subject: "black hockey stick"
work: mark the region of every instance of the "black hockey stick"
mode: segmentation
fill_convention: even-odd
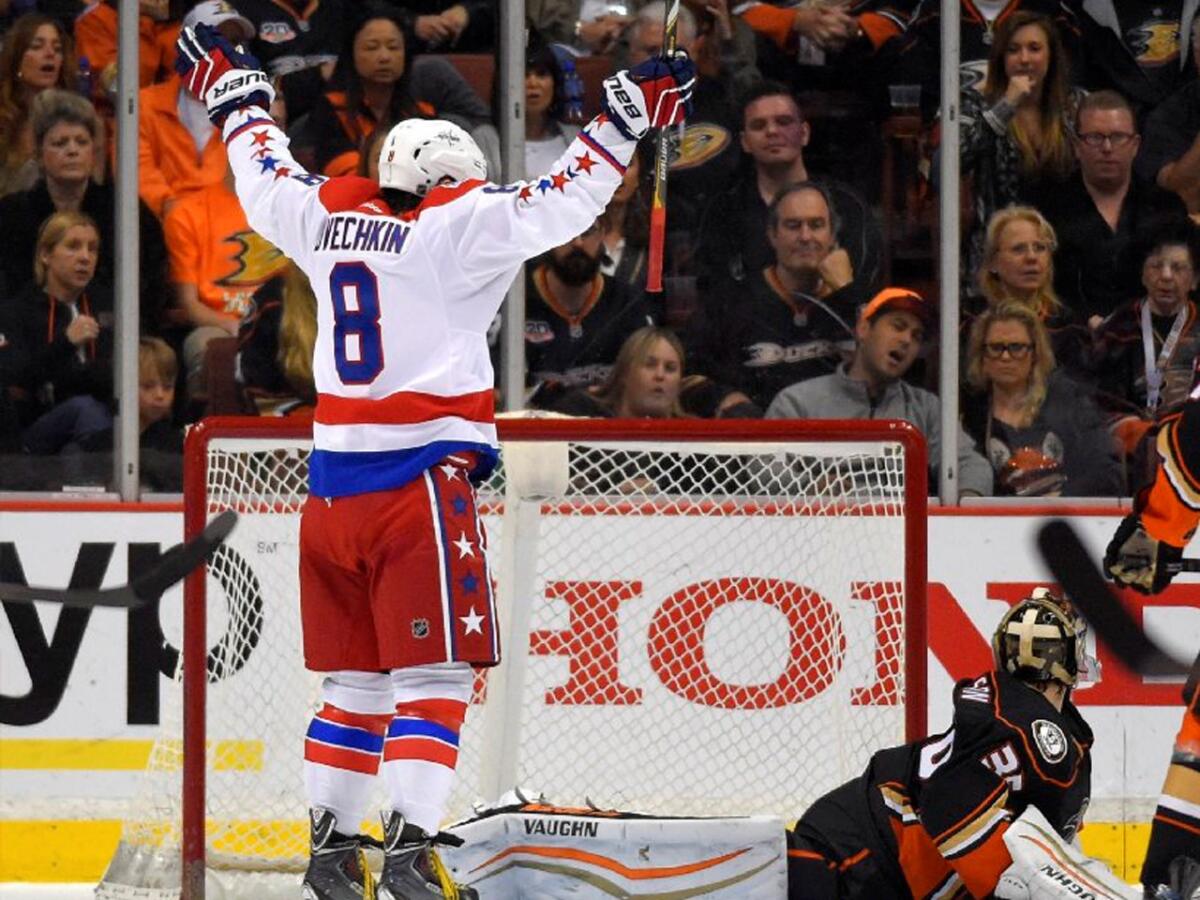
[[[63,589],[29,586],[21,584],[0,582],[0,601],[26,602],[45,601],[60,603],[65,606],[134,608],[139,607],[159,596],[168,588],[185,577],[194,569],[203,563],[210,553],[229,535],[237,520],[237,513],[229,509],[214,518],[199,535],[189,541],[175,545],[165,552],[150,569],[122,586],[105,589]]]
[[[1038,530],[1037,541],[1042,557],[1058,583],[1107,647],[1129,668],[1143,675],[1158,676],[1188,675],[1188,682],[1184,689],[1185,698],[1190,698],[1196,687],[1197,677],[1196,663],[1190,665],[1164,649],[1147,636],[1108,584],[1072,526],[1063,519],[1052,519]]]

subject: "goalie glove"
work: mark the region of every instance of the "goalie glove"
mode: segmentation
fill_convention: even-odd
[[[1156,594],[1164,590],[1179,570],[1179,563],[1184,549],[1157,540],[1149,535],[1142,525],[1139,514],[1136,510],[1123,519],[1106,550],[1103,565],[1105,573],[1120,585],[1131,588],[1143,594]]]
[[[1001,874],[993,895],[1001,900],[1077,900],[1083,896],[1096,900],[1142,900],[1143,892],[1117,878],[1102,861],[1087,856],[1059,835],[1036,806],[1030,805],[1005,831],[1003,838],[1013,863]]]
[[[671,57],[656,57],[648,59],[629,70],[622,70],[603,81],[602,107],[607,118],[630,140],[640,139],[652,128],[659,128],[681,123],[691,108],[691,100],[695,77],[694,66],[686,52],[677,49]]]
[[[276,94],[269,78],[255,57],[236,49],[213,27],[200,23],[195,29],[183,28],[177,41],[178,52],[175,66],[189,92],[205,104],[211,121],[220,129],[226,118],[233,110],[259,105],[265,114]]]

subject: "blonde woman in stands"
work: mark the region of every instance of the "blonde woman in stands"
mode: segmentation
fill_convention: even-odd
[[[1013,302],[1032,311],[1047,328],[1058,364],[1071,370],[1078,370],[1083,352],[1089,340],[1086,328],[1075,313],[1061,302],[1054,289],[1054,254],[1057,244],[1054,229],[1040,212],[1030,206],[1009,206],[994,213],[987,222],[981,266],[976,274],[977,288],[989,309]]]
[[[1064,179],[1076,165],[1069,137],[1076,107],[1082,93],[1069,87],[1069,64],[1055,23],[1045,16],[1020,9],[997,24],[983,91],[965,89],[961,96],[962,123],[961,152],[964,179],[970,178],[974,218],[968,236],[966,273],[974,270],[981,256],[984,230],[991,215],[998,209],[1020,201],[1044,183]]]
[[[1026,305],[1010,302],[987,309],[973,322],[967,349],[966,378],[971,389],[963,404],[963,426],[993,465],[996,495],[1039,496],[1119,496],[1124,487],[1115,444],[1086,389],[1057,369],[1047,330],[1038,315]]]
[[[742,393],[719,389],[702,376],[684,376],[685,355],[682,343],[671,330],[657,326],[644,326],[625,339],[608,378],[600,384],[568,393],[553,411],[582,417],[637,419],[675,419],[717,416],[724,417],[761,416],[761,411]],[[741,484],[739,468],[726,466],[701,453],[672,453],[655,459],[644,453],[633,451],[612,451],[592,460],[572,459],[572,472],[587,472],[586,484],[577,487],[588,492],[633,495],[656,490],[682,493],[734,489]],[[708,409],[690,409],[696,403],[709,405]]]
[[[74,89],[77,69],[70,35],[52,18],[36,13],[29,13],[19,18],[5,37],[0,55],[0,196],[32,187],[37,177],[37,168],[33,160],[35,147],[30,115],[33,98],[49,87]]]
[[[747,395],[699,375],[683,375],[686,359],[683,343],[671,329],[654,325],[639,328],[628,336],[622,344],[609,375],[599,384],[569,392],[549,408],[555,412],[583,417],[618,418],[761,418],[762,412]]]
[[[614,418],[681,418],[687,416],[679,402],[683,379],[684,349],[679,339],[671,330],[655,326],[645,326],[632,333],[623,343],[608,377],[598,385],[568,394],[554,411],[580,416]]]
[[[316,299],[307,277],[299,267],[290,262],[284,272],[260,288],[255,297],[255,313],[242,322],[238,337],[239,341],[237,372],[247,397],[260,415],[297,415],[311,418],[316,399],[312,363],[316,334]]]
[[[34,253],[34,279],[0,305],[0,333],[6,337],[0,344],[0,378],[6,379],[24,424],[23,443],[29,453],[49,456],[112,424],[113,305],[110,290],[94,281],[101,240],[97,223],[82,212],[66,211],[52,214],[40,227]]]

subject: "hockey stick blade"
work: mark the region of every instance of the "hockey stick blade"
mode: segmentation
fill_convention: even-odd
[[[214,518],[199,535],[187,542],[178,544],[167,550],[151,568],[125,585],[106,589],[59,589],[0,582],[0,601],[24,602],[47,601],[73,607],[100,607],[133,608],[139,607],[159,596],[168,588],[185,577],[205,561],[209,554],[226,539],[237,521],[237,513],[229,509]]]
[[[1037,542],[1043,559],[1058,583],[1107,647],[1130,669],[1146,676],[1191,675],[1193,667],[1166,651],[1149,638],[1108,584],[1072,526],[1063,519],[1053,519],[1038,529]]]

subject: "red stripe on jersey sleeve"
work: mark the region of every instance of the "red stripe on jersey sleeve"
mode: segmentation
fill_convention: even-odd
[[[225,141],[227,145],[239,136],[246,131],[256,127],[260,128],[267,125],[278,128],[277,124],[272,118],[258,118],[249,120],[245,122],[234,130]]]
[[[379,399],[339,397],[331,394],[319,394],[314,420],[317,424],[332,425],[373,424],[417,424],[448,416],[453,416],[477,422],[490,423],[494,422],[494,395],[491,388],[461,396],[447,397],[418,392],[400,391]]]

